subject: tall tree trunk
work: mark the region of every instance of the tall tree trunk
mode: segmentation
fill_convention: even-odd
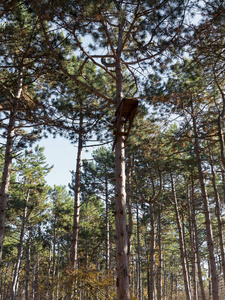
[[[217,188],[216,181],[216,177],[213,165],[212,154],[212,152],[209,145],[210,156],[209,154],[210,159],[210,163],[212,176],[212,180],[215,197],[216,204],[215,208],[215,212],[217,219],[218,229],[220,245],[221,257],[223,273],[224,285],[225,283],[225,257],[224,238],[224,234],[222,226],[221,211],[221,203],[219,194]]]
[[[127,200],[128,218],[128,224],[127,228],[128,240],[128,261],[130,265],[131,247],[131,240],[133,228],[133,218],[132,214],[131,197],[131,182],[132,164],[132,158],[130,158],[129,163],[128,169],[127,184]]]
[[[193,102],[192,104],[192,116],[194,135],[194,146],[197,162],[198,172],[201,191],[204,207],[204,211],[206,224],[207,242],[208,249],[209,253],[209,257],[211,268],[212,286],[212,290],[213,300],[218,300],[219,298],[218,285],[218,276],[216,268],[216,264],[214,250],[214,242],[212,228],[211,220],[211,216],[209,208],[209,204],[207,192],[205,182],[204,175],[202,167],[202,161],[200,151],[201,153],[199,141],[196,121],[196,117],[194,114]]]
[[[194,234],[196,255],[198,271],[198,276],[201,293],[201,298],[202,300],[206,300],[206,296],[205,293],[203,280],[202,275],[201,260],[198,246],[199,244],[198,233],[196,219],[195,205],[194,196],[194,181],[192,177],[192,185],[191,189],[192,189],[191,195],[191,199],[192,217],[192,222],[194,230]]]
[[[171,283],[169,284],[171,284],[170,299],[173,300],[174,290],[174,275],[172,270],[171,275],[171,280],[170,278]]]
[[[150,207],[150,214],[151,232],[151,239],[150,258],[150,284],[149,282],[150,287],[149,289],[150,293],[149,298],[150,300],[154,300],[155,286],[155,256],[156,240],[156,236],[155,219],[154,204],[151,202],[149,203]]]
[[[162,257],[162,251],[161,234],[161,203],[159,207],[158,218],[158,248],[159,254],[158,252],[159,261],[157,271],[157,300],[162,300],[162,264],[163,260]]]
[[[20,236],[20,240],[18,248],[17,259],[15,268],[14,273],[11,290],[11,300],[15,300],[17,295],[19,282],[20,269],[21,265],[22,255],[23,255],[24,241],[25,228],[27,220],[27,206],[29,199],[30,190],[28,190],[26,201],[23,214],[21,229]]]
[[[52,272],[51,285],[52,289],[51,296],[51,300],[54,300],[54,293],[55,279],[56,263],[56,221],[57,223],[56,218],[56,216],[54,216],[53,227],[54,225],[53,230],[53,241],[52,258]]]
[[[7,206],[8,194],[10,182],[12,163],[13,147],[15,132],[15,126],[17,111],[18,106],[22,91],[22,73],[23,72],[19,71],[17,86],[17,92],[12,102],[12,108],[10,112],[9,125],[8,124],[7,135],[7,139],[6,143],[5,156],[4,165],[1,184],[0,205],[0,264],[1,266],[2,258],[3,245],[5,226],[6,210]]]
[[[218,119],[218,123],[217,121],[218,127],[218,133],[220,144],[220,149],[221,159],[224,169],[225,167],[225,144],[223,131],[222,126],[222,122],[221,120],[224,114],[224,112],[223,112],[219,114]]]
[[[26,265],[25,282],[25,300],[29,300],[29,290],[30,274],[30,263],[31,247],[31,242],[32,230],[33,229],[29,228],[29,235],[27,245],[27,250]]]
[[[174,205],[176,216],[178,231],[179,235],[180,251],[181,259],[183,274],[185,288],[186,298],[187,300],[191,300],[190,284],[189,279],[187,264],[187,259],[185,254],[184,237],[180,216],[178,205],[176,192],[174,180],[172,173],[171,175],[172,193],[173,193]]]
[[[189,232],[191,249],[191,253],[192,269],[193,290],[193,300],[198,300],[198,289],[197,270],[198,266],[197,265],[197,256],[195,240],[194,234],[193,215],[192,216],[193,212],[191,201],[190,190],[189,186],[187,186],[187,195],[188,205],[189,223]]]
[[[212,280],[211,275],[212,277],[211,270],[210,260],[208,260],[208,280],[209,288],[208,286],[209,296],[209,300],[213,299],[212,298],[213,293],[212,290]]]
[[[163,300],[166,300],[167,298],[167,274],[165,268],[165,263],[164,254],[163,256]]]
[[[105,193],[106,211],[106,253],[106,270],[108,273],[109,269],[109,264],[110,246],[110,231],[109,214],[109,202],[108,187],[108,183],[107,170],[105,165],[105,172],[106,176],[105,185]]]
[[[117,279],[117,293],[118,299],[128,300],[130,299],[129,278],[128,248],[128,241],[126,227],[126,186],[125,163],[125,145],[123,133],[124,133],[124,124],[122,124],[120,129],[121,135],[118,135],[117,141],[115,145],[115,163],[116,167],[115,176],[116,180],[115,184],[116,194],[115,200],[116,208],[115,216],[116,228],[116,257]],[[123,98],[123,78],[122,74],[121,53],[123,45],[123,26],[124,21],[121,15],[122,19],[118,27],[119,30],[118,35],[118,46],[116,52],[116,63],[115,70],[117,82],[116,89],[116,98],[117,108],[118,108]],[[120,4],[118,2],[117,8],[120,12]]]
[[[138,299],[141,299],[142,295],[141,297],[141,261],[140,244],[140,228],[139,215],[139,211],[138,202],[137,204],[136,212],[137,230],[137,295]]]
[[[220,170],[222,178],[222,183],[223,191],[223,195],[224,197],[222,198],[224,203],[225,194],[225,168],[224,168],[222,163],[220,163]]]
[[[80,184],[81,174],[82,160],[83,140],[83,120],[82,109],[82,105],[80,105],[80,109],[79,132],[78,145],[77,158],[76,167],[75,182],[74,201],[74,205],[73,226],[72,238],[71,253],[71,266],[74,271],[77,268],[78,250],[78,240],[79,224],[80,204]]]

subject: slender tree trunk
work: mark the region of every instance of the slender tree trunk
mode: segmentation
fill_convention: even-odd
[[[109,269],[109,264],[110,246],[110,233],[109,214],[109,203],[108,186],[108,180],[106,166],[105,167],[105,172],[106,176],[105,185],[105,193],[106,211],[106,270],[108,273]]]
[[[196,219],[195,207],[194,194],[194,182],[192,177],[192,191],[191,196],[192,218],[192,222],[194,230],[194,234],[196,255],[198,271],[198,276],[201,293],[201,298],[202,300],[206,300],[206,296],[205,293],[203,280],[202,275],[201,260],[198,246],[199,244],[198,233]]]
[[[209,296],[209,300],[213,299],[212,298],[212,292],[213,294],[212,289],[212,282],[211,273],[211,269],[210,260],[208,260],[208,280],[209,288],[208,286]]]
[[[60,253],[59,248],[60,250],[59,244],[59,240],[57,244],[58,250],[57,252],[58,256],[57,254],[57,259],[56,274],[57,282],[56,295],[56,299],[59,299],[59,284],[60,286],[59,277],[60,261]]]
[[[217,219],[218,229],[220,245],[221,257],[223,273],[224,286],[225,284],[225,257],[224,238],[224,234],[222,226],[221,211],[221,203],[219,194],[217,188],[216,181],[216,177],[213,165],[212,157],[212,153],[210,148],[209,146],[210,156],[210,163],[212,176],[212,180],[215,197],[216,204],[215,208],[215,212]]]
[[[187,191],[188,205],[189,223],[189,232],[191,249],[191,253],[192,269],[193,288],[193,300],[198,300],[198,289],[197,270],[197,256],[195,240],[194,233],[193,218],[193,214],[192,216],[193,211],[191,203],[191,198],[190,193],[189,186],[187,186]]]
[[[82,160],[83,140],[83,120],[82,109],[82,105],[80,105],[80,110],[79,133],[78,143],[77,160],[76,166],[75,183],[74,207],[73,224],[72,242],[71,249],[71,266],[74,271],[77,268],[78,250],[78,240],[79,224],[80,204],[80,184],[81,174]]]
[[[115,217],[116,225],[116,256],[117,278],[117,293],[118,299],[128,300],[130,299],[129,278],[128,248],[128,240],[126,228],[126,186],[125,163],[125,145],[123,133],[124,133],[124,124],[122,124],[120,129],[121,135],[118,135],[117,141],[115,145],[115,161],[116,169],[115,173],[116,181],[116,195],[115,199],[116,207]],[[121,59],[121,53],[123,45],[123,20],[122,20],[118,27],[119,30],[118,35],[118,47],[116,51],[116,62],[115,71],[117,80],[116,93],[116,101],[118,108],[123,98],[123,81]],[[119,2],[117,7],[120,12],[120,5]]]
[[[131,180],[132,158],[130,158],[129,163],[128,171],[127,182],[127,199],[128,217],[128,228],[127,232],[128,236],[128,261],[130,265],[131,247],[131,240],[133,228],[133,218],[132,214],[131,199]]]
[[[150,300],[154,300],[155,286],[155,257],[156,239],[156,234],[155,221],[155,217],[154,206],[152,202],[149,203],[150,207],[150,214],[151,232],[151,239],[150,258],[150,284],[150,293],[149,298]]]
[[[186,298],[187,300],[191,300],[190,284],[189,279],[188,271],[187,266],[187,259],[185,254],[184,237],[181,223],[180,216],[177,199],[176,191],[174,181],[172,174],[171,175],[172,193],[173,193],[174,203],[175,210],[177,222],[179,236],[180,248],[181,261],[182,265],[183,275],[185,288]]]
[[[52,258],[52,272],[51,285],[52,289],[51,294],[51,300],[54,300],[55,296],[54,295],[55,279],[56,267],[56,226],[57,220],[56,216],[54,216],[53,227],[54,225],[53,230],[53,241]]]
[[[164,254],[163,256],[163,300],[166,300],[167,298],[167,274],[165,268],[165,263]]]
[[[137,226],[137,295],[138,299],[141,299],[141,261],[140,244],[140,228],[139,215],[139,211],[138,202],[137,204],[136,214]]]
[[[25,300],[29,300],[29,290],[30,274],[30,266],[31,244],[32,229],[30,227],[29,229],[29,235],[27,247],[27,251],[26,266],[25,283]]]
[[[202,161],[200,151],[200,147],[197,128],[196,122],[196,118],[194,114],[193,103],[192,104],[192,117],[194,133],[194,146],[197,162],[198,172],[201,191],[204,207],[204,211],[206,224],[207,242],[208,249],[209,253],[209,257],[211,268],[212,286],[212,290],[213,300],[218,300],[219,298],[218,287],[218,276],[216,268],[215,256],[214,251],[214,242],[212,229],[211,218],[211,213],[210,215],[208,196],[207,194],[205,182],[204,175],[202,167]]]
[[[159,259],[159,261],[157,271],[157,300],[162,300],[162,261],[163,263],[162,255],[162,251],[161,234],[161,204],[159,208],[158,219],[158,247],[159,255],[158,253]]]
[[[218,133],[220,144],[220,149],[221,159],[224,169],[225,167],[225,144],[223,131],[222,126],[222,122],[221,120],[223,113],[221,114],[219,114],[218,121]]]
[[[20,70],[18,77],[17,88],[17,92],[15,97],[12,102],[12,108],[10,114],[9,123],[7,131],[8,131],[6,144],[5,155],[4,167],[3,170],[1,186],[0,203],[0,264],[1,266],[2,258],[3,245],[5,226],[6,210],[7,206],[8,194],[10,182],[12,163],[13,147],[15,132],[15,126],[17,111],[18,106],[22,91],[22,73]]]
[[[172,271],[171,274],[171,290],[170,299],[173,300],[174,290],[174,275]]]
[[[27,194],[25,206],[23,214],[21,230],[20,235],[20,241],[18,249],[16,265],[15,268],[14,273],[11,290],[11,300],[15,300],[17,296],[19,282],[19,278],[20,272],[21,263],[23,252],[24,244],[23,246],[24,240],[25,229],[27,218],[27,203],[28,205],[30,191],[28,189],[28,194]]]
[[[223,204],[225,201],[224,202],[225,197],[225,168],[224,168],[222,163],[220,163],[220,168],[222,179],[223,194],[224,198],[223,196]]]
[[[6,272],[5,270],[4,279],[3,293],[1,294],[3,298],[1,299],[5,300],[6,299],[7,289],[7,282],[9,267],[9,263],[7,263]]]

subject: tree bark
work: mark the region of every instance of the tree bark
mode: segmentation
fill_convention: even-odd
[[[215,209],[215,213],[217,218],[218,230],[220,245],[221,256],[222,264],[224,285],[225,285],[225,257],[224,238],[224,234],[222,225],[221,210],[221,203],[219,194],[217,188],[216,181],[216,177],[213,165],[212,156],[212,152],[209,145],[210,156],[209,154],[212,177],[212,180],[215,197],[216,204]]]
[[[220,144],[220,149],[221,159],[224,169],[225,167],[225,144],[223,132],[222,128],[222,124],[221,120],[223,113],[223,112],[219,114],[218,119],[218,133]]]
[[[27,245],[27,250],[26,265],[25,282],[25,300],[29,300],[29,290],[30,274],[30,264],[31,248],[31,242],[32,230],[33,229],[29,228],[29,235]]]
[[[123,133],[124,133],[124,124],[122,124],[120,129],[121,135],[118,136],[117,141],[115,147],[115,161],[116,169],[115,174],[116,180],[115,184],[116,194],[115,200],[116,208],[115,214],[116,230],[116,257],[117,279],[117,293],[118,299],[128,300],[130,299],[129,278],[128,250],[128,241],[126,227],[126,185],[125,162],[125,145]],[[118,35],[118,46],[116,52],[116,64],[115,69],[117,82],[116,89],[116,104],[118,108],[123,98],[123,81],[121,59],[121,53],[123,45],[122,39],[123,33],[123,21],[122,19],[118,27],[119,30]],[[118,9],[120,12],[120,4],[118,4]]]
[[[201,293],[201,298],[202,300],[206,300],[206,296],[205,293],[203,280],[202,275],[201,260],[198,246],[199,244],[198,233],[196,219],[195,207],[194,194],[194,182],[192,177],[192,187],[191,198],[192,218],[192,222],[194,230],[194,237],[196,249],[196,255],[198,271],[198,276]]]
[[[11,290],[11,300],[15,300],[17,296],[19,281],[20,270],[22,257],[23,253],[24,243],[23,245],[24,241],[25,228],[27,220],[27,203],[28,205],[30,191],[28,190],[26,201],[23,214],[21,230],[20,235],[20,241],[18,249],[16,265],[15,268],[14,273]]]
[[[109,200],[108,183],[108,178],[106,164],[105,167],[105,177],[106,175],[105,182],[105,193],[106,211],[106,270],[108,273],[109,269],[109,264],[110,246],[110,231],[109,214]]]
[[[193,102],[192,105],[192,116],[194,135],[194,148],[196,156],[197,162],[198,172],[201,191],[204,207],[204,211],[206,224],[207,242],[208,249],[209,253],[209,257],[211,268],[212,286],[212,290],[213,300],[219,300],[218,283],[218,276],[216,268],[216,264],[214,250],[214,242],[212,229],[211,218],[211,213],[210,215],[208,196],[205,183],[204,175],[202,167],[202,161],[200,151],[200,146],[199,141],[196,121],[196,117],[194,114]]]
[[[80,203],[80,184],[81,174],[82,160],[83,140],[83,118],[82,111],[80,112],[79,131],[78,145],[77,158],[76,168],[75,181],[75,186],[74,205],[73,226],[72,240],[71,251],[71,266],[74,271],[77,267],[78,251],[78,241],[79,223]],[[82,109],[82,107],[79,108]]]
[[[6,210],[7,206],[8,194],[10,183],[11,172],[12,164],[13,146],[15,133],[15,125],[17,113],[17,110],[22,91],[22,73],[20,70],[19,72],[17,84],[17,92],[12,102],[12,108],[10,112],[9,124],[8,127],[7,131],[8,131],[6,144],[5,155],[4,165],[2,179],[1,187],[0,202],[0,264],[1,266],[2,259],[3,245],[5,226]]]
[[[130,158],[129,163],[128,171],[127,186],[127,199],[128,217],[128,224],[127,228],[128,228],[127,232],[128,236],[128,262],[130,266],[131,248],[131,240],[133,228],[133,218],[132,214],[131,199],[131,181],[132,163],[132,158]]]
[[[176,192],[173,175],[171,173],[172,194],[173,192],[174,205],[176,216],[178,231],[179,234],[180,250],[181,259],[183,274],[185,288],[186,298],[187,300],[191,300],[190,284],[189,279],[188,271],[187,266],[187,259],[185,254],[184,241],[184,236],[181,223],[179,210],[178,207],[177,197]]]
[[[198,266],[197,265],[197,256],[195,240],[194,234],[193,215],[193,211],[191,201],[190,190],[188,185],[187,188],[187,192],[188,206],[189,224],[189,232],[190,240],[191,252],[192,270],[193,289],[193,300],[198,300],[198,289],[197,270]]]
[[[149,202],[150,208],[150,214],[151,232],[151,239],[150,258],[150,280],[149,284],[150,286],[149,291],[150,293],[149,298],[150,300],[154,300],[155,288],[155,256],[156,240],[156,236],[155,219],[154,204],[151,202]]]
[[[161,234],[161,206],[160,204],[158,215],[158,247],[159,255],[158,253],[159,258],[159,262],[157,270],[157,300],[162,300],[162,260],[163,262],[162,255],[162,251]]]
[[[141,264],[140,241],[140,228],[139,215],[139,211],[138,202],[137,204],[136,212],[137,230],[137,295],[138,299],[141,299],[142,295],[141,294]]]

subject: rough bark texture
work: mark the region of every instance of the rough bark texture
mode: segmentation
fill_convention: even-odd
[[[3,245],[5,226],[5,221],[7,204],[11,173],[12,164],[13,146],[14,139],[15,133],[15,126],[17,111],[18,106],[22,91],[22,72],[20,72],[18,78],[17,89],[17,93],[14,98],[12,102],[12,108],[10,113],[10,117],[9,121],[7,138],[6,145],[4,165],[1,185],[0,204],[0,264],[1,266],[2,258]]]
[[[116,212],[115,216],[116,220],[116,251],[117,273],[117,283],[118,299],[130,299],[129,280],[128,250],[128,242],[126,228],[126,202],[125,179],[125,150],[123,137],[119,137],[116,146],[115,157],[116,155]]]
[[[173,193],[174,205],[176,215],[178,231],[179,235],[180,250],[182,267],[183,273],[184,282],[185,288],[186,298],[187,300],[191,300],[190,284],[189,280],[187,264],[187,259],[185,254],[184,237],[183,231],[180,218],[180,214],[179,212],[177,198],[175,186],[174,181],[172,174],[171,175],[172,193]]]
[[[125,147],[124,136],[119,134],[115,147],[115,163],[116,167],[115,176],[116,180],[115,185],[116,194],[115,201],[116,210],[115,214],[116,230],[116,257],[117,279],[117,293],[118,299],[128,300],[130,299],[129,278],[128,248],[128,240],[126,228],[126,185],[125,162]],[[118,45],[116,53],[116,62],[115,69],[117,81],[116,92],[116,103],[117,107],[118,107],[123,98],[123,81],[121,59],[123,28],[123,22],[122,20],[118,27],[119,30],[118,35]],[[124,130],[124,124],[121,124],[120,132],[123,134]],[[117,10],[120,10],[119,6]]]

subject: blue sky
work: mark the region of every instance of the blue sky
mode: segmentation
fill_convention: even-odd
[[[46,162],[50,165],[48,166],[55,165],[51,171],[46,178],[48,184],[52,186],[54,185],[63,185],[67,186],[71,181],[71,175],[70,171],[75,170],[76,161],[77,149],[76,145],[71,144],[69,140],[66,139],[59,136],[53,139],[50,135],[47,139],[43,139],[37,143],[41,146],[45,148],[44,153],[46,158]],[[90,158],[92,150],[87,153],[84,149],[83,154],[83,158]]]

